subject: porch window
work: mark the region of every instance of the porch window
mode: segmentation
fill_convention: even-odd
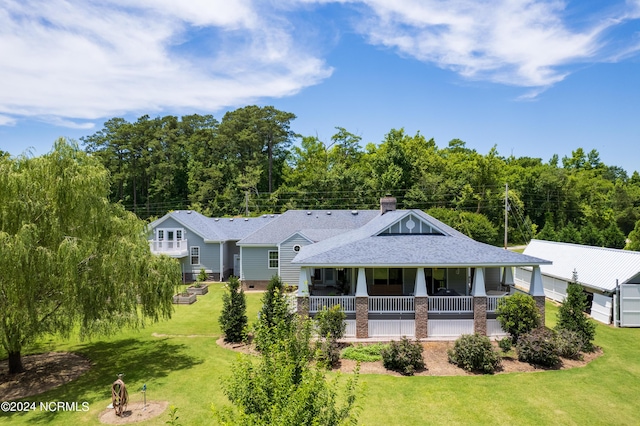
[[[160,229],[158,230],[157,231],[157,239],[159,240],[163,240],[164,238],[164,230]]]
[[[269,269],[277,269],[279,265],[279,256],[278,251],[269,251],[268,254],[268,265]]]
[[[182,230],[176,230],[176,238],[178,241],[182,240]]]
[[[198,246],[194,246],[190,248],[190,260],[191,265],[199,265],[200,263],[200,253],[199,248]]]

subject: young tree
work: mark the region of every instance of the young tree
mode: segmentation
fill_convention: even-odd
[[[594,347],[592,342],[595,336],[595,324],[584,314],[587,307],[587,297],[578,281],[577,271],[573,270],[573,275],[572,282],[568,283],[567,292],[567,296],[558,311],[556,329],[560,330],[564,329],[577,332],[583,341],[582,350],[588,352],[592,351]]]
[[[507,332],[511,337],[514,344],[517,343],[519,336],[539,327],[540,323],[540,315],[534,299],[529,295],[521,293],[517,293],[501,299],[496,310],[497,318],[503,330]]]
[[[81,336],[113,333],[125,326],[142,326],[147,318],[154,321],[171,316],[173,287],[180,282],[180,266],[174,259],[152,255],[145,237],[145,224],[118,204],[108,202],[109,174],[98,160],[80,151],[75,144],[59,138],[50,153],[40,157],[0,158],[0,290],[0,342],[9,355],[9,372],[14,373],[22,371],[21,350],[42,336],[53,332],[67,337],[77,327]]]
[[[216,419],[219,423],[227,425],[333,425],[355,424],[357,420],[355,406],[358,376],[356,368],[355,375],[347,380],[344,386],[340,387],[337,380],[327,381],[323,372],[317,364],[310,363],[313,354],[311,342],[312,328],[311,320],[307,318],[296,317],[291,328],[281,321],[274,327],[280,329],[273,334],[280,337],[268,343],[257,361],[246,355],[233,365],[231,378],[222,386],[233,407],[213,408]]]
[[[279,276],[273,276],[267,286],[267,290],[264,294],[262,300],[262,307],[259,312],[257,321],[254,327],[254,342],[257,349],[261,351],[271,343],[279,338],[278,334],[283,330],[287,330],[291,328],[293,324],[294,315],[291,310],[285,295],[283,292],[284,286]]]
[[[242,342],[246,336],[246,330],[248,322],[246,314],[246,298],[243,290],[237,277],[231,276],[227,285],[228,292],[223,294],[223,306],[219,321],[222,331],[225,336],[224,340],[228,342]]]

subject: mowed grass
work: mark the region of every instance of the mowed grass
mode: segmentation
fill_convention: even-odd
[[[617,329],[598,324],[596,344],[603,348],[604,354],[585,367],[570,370],[484,376],[430,377],[399,377],[383,375],[361,375],[363,390],[360,400],[360,424],[370,425],[481,424],[504,425],[550,424],[583,425],[637,425],[640,418],[640,329]],[[230,367],[238,355],[217,345],[216,340],[221,333],[217,321],[221,307],[222,285],[213,283],[209,293],[192,306],[177,306],[173,318],[138,331],[124,331],[115,337],[88,342],[49,340],[42,341],[32,351],[74,351],[90,359],[94,365],[91,371],[69,384],[27,400],[39,402],[44,401],[89,402],[89,412],[34,412],[15,414],[0,413],[0,424],[99,424],[98,415],[110,403],[110,386],[119,371],[124,373],[132,404],[142,404],[141,386],[147,383],[147,400],[165,400],[178,408],[179,422],[184,425],[212,424],[211,404],[224,405],[229,404],[222,391],[222,382],[229,374]],[[262,293],[248,293],[249,322],[254,321]],[[547,303],[547,325],[554,325],[557,308]],[[163,425],[169,418],[165,414],[140,424]],[[425,357],[428,368],[430,358],[427,352]],[[0,359],[6,359],[6,354],[0,352]]]

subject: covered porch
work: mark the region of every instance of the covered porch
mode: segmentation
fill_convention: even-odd
[[[332,286],[319,286],[313,280],[313,269],[308,267],[301,267],[298,291],[298,313],[314,316],[321,309],[340,305],[347,316],[347,328],[346,337],[365,338],[396,338],[404,336],[420,339],[454,339],[463,334],[481,333],[493,337],[505,335],[496,319],[495,311],[499,301],[514,291],[513,266],[458,267],[450,268],[342,268],[346,284],[334,290],[333,295],[324,291]],[[539,309],[544,313],[544,296],[539,266],[533,266],[530,293],[537,301]]]

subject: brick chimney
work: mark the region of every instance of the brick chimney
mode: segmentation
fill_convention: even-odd
[[[397,202],[396,198],[391,196],[391,194],[386,194],[385,197],[380,198],[380,203],[381,215],[385,214],[387,212],[396,210],[396,202]]]

